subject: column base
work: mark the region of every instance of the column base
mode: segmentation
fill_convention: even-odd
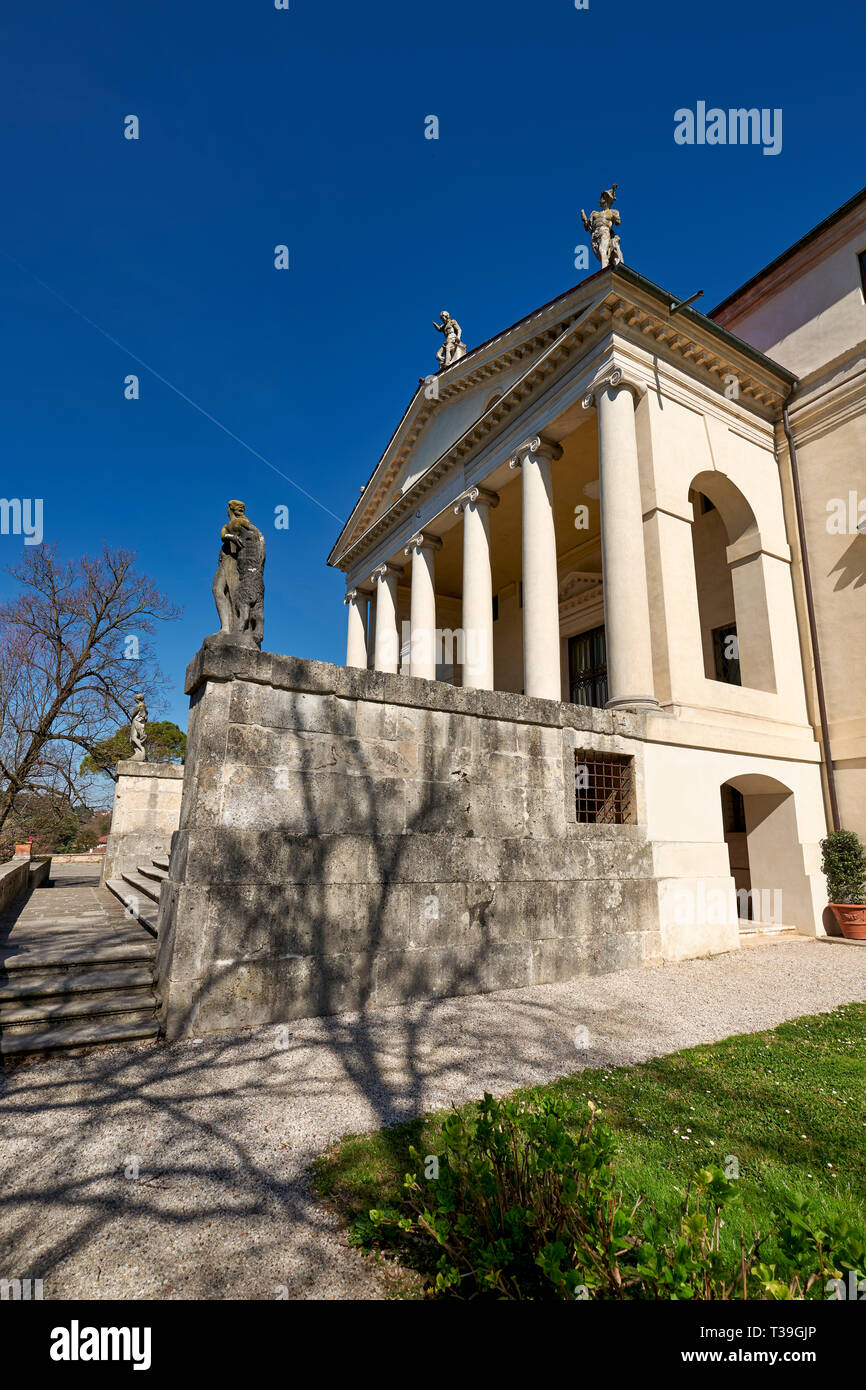
[[[635,709],[649,709],[654,710],[660,708],[659,701],[654,697],[646,695],[637,695],[632,697],[621,697],[614,699],[609,699],[604,706],[605,709],[618,709],[622,708]]]

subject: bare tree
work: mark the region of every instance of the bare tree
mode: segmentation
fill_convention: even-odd
[[[94,745],[128,721],[135,693],[151,701],[163,682],[149,639],[158,621],[175,619],[179,614],[148,578],[134,572],[135,552],[105,547],[102,556],[60,562],[55,546],[28,550],[19,565],[9,570],[23,588],[17,597],[0,607],[0,830],[7,820],[17,797],[23,792],[62,794],[79,801],[81,750],[91,754]]]

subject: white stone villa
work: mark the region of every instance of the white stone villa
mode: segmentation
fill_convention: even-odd
[[[641,745],[622,738],[620,760],[587,735],[578,765],[577,821],[633,821],[651,842],[663,957],[670,959],[735,946],[742,916],[821,933],[826,898],[818,841],[834,823],[866,835],[866,533],[866,389],[866,189],[705,316],[625,265],[604,269],[421,382],[328,559],[347,576],[348,666],[641,716]]]

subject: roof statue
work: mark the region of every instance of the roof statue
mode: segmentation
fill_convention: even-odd
[[[600,209],[590,213],[589,218],[581,208],[581,217],[585,230],[590,233],[593,252],[600,263],[603,269],[623,264],[623,259],[619,236],[613,232],[613,228],[620,225],[620,213],[612,207],[616,197],[616,190],[619,185],[615,184],[600,193]]]
[[[436,356],[440,364],[440,370],[443,370],[466,355],[467,349],[462,340],[462,331],[460,325],[446,310],[441,310],[440,315],[441,323],[433,323],[434,328],[444,335],[444,342],[437,352]]]

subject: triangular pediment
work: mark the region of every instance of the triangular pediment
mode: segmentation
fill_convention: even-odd
[[[506,417],[511,405],[507,399],[516,384],[520,383],[567,325],[591,298],[596,286],[583,283],[469,353],[452,367],[422,379],[407,409],[332,552],[332,563],[339,552],[356,543],[421,477],[483,421],[485,427]],[[498,401],[505,402],[497,414]]]

